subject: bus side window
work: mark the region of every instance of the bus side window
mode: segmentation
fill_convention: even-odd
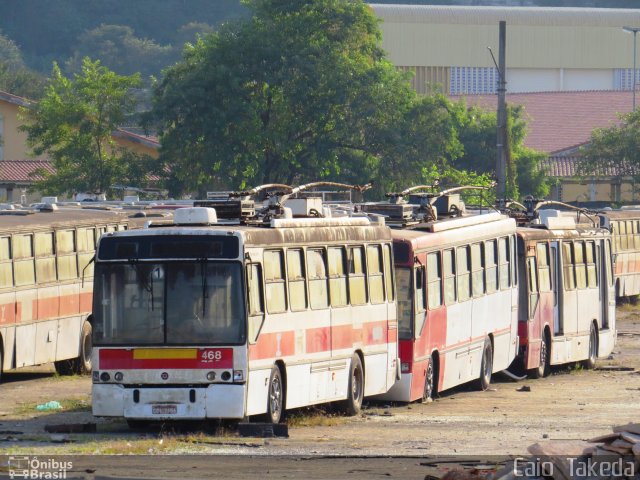
[[[75,231],[71,230],[58,230],[55,235],[56,243],[56,249],[58,276],[58,280],[69,280],[78,278],[77,263],[75,251],[76,251],[75,240]]]
[[[540,292],[547,292],[551,291],[551,286],[550,267],[548,245],[545,243],[538,243],[536,246],[536,253],[538,265],[539,286]]]
[[[640,250],[640,225],[638,221],[634,221],[635,225],[634,243],[634,247],[636,250]]]
[[[620,222],[619,222],[620,244],[620,249],[623,250],[628,250],[627,233],[626,222],[622,221]]]
[[[306,280],[303,249],[287,249],[287,277],[289,288],[289,294],[290,306],[292,311],[299,311],[307,309]]]
[[[428,308],[433,309],[442,305],[442,275],[440,257],[439,251],[435,253],[431,253],[427,255],[427,290]]]
[[[529,305],[530,309],[529,314],[529,318],[533,318],[538,304],[539,295],[537,274],[536,261],[536,257],[527,257],[528,266],[527,270],[528,274],[529,292],[530,298]]]
[[[506,236],[498,239],[498,249],[499,253],[498,257],[499,269],[500,289],[503,290],[510,286],[510,273],[509,254],[508,250],[509,246]]]
[[[572,290],[576,288],[576,283],[574,267],[573,250],[571,242],[563,242],[562,246],[563,258],[563,268],[564,286],[566,290]]]
[[[331,247],[328,249],[329,291],[331,306],[338,307],[346,306],[348,302],[347,297],[347,281],[345,271],[345,249],[342,247]]]
[[[54,251],[54,247],[53,232],[42,232],[40,233],[36,233],[34,239],[35,244],[34,247],[35,253],[36,277],[38,284],[56,282],[56,269]]]
[[[264,309],[262,287],[262,269],[260,264],[254,264],[246,265],[247,289],[248,308],[249,318],[249,343],[254,343],[257,339],[261,327],[264,320]]]
[[[384,262],[384,273],[385,279],[386,295],[387,301],[391,302],[395,300],[394,283],[393,278],[394,272],[392,259],[391,252],[391,246],[387,244],[383,246]]]
[[[424,266],[418,266],[414,271],[414,280],[415,302],[415,309],[416,313],[423,312],[425,311],[426,304],[425,302],[424,279],[425,270]],[[417,333],[420,329],[416,328]]]
[[[443,250],[444,290],[444,300],[446,305],[450,305],[456,302],[456,293],[455,270],[454,252],[453,249]]]
[[[90,263],[95,251],[95,246],[96,242],[95,237],[95,227],[89,227],[87,228],[79,228],[77,231],[78,256],[79,272],[81,277],[93,277],[93,262]]]
[[[0,288],[13,287],[13,273],[10,237],[0,237]]]
[[[465,301],[469,299],[471,294],[470,285],[470,276],[469,253],[468,255],[469,247],[466,246],[462,247],[458,247],[456,251],[457,269],[457,281],[458,301]]]
[[[348,272],[349,296],[351,305],[363,305],[367,303],[366,273],[364,255],[364,249],[361,245],[354,247],[349,247],[348,252]]]
[[[574,251],[575,271],[576,281],[576,285],[578,289],[585,289],[587,285],[586,272],[586,268],[584,250],[584,241],[578,241],[573,244]]]
[[[585,244],[585,259],[587,274],[587,288],[594,288],[598,286],[597,275],[597,267],[595,249],[595,245],[594,241],[587,241]]]
[[[14,260],[15,286],[32,285],[35,283],[35,270],[33,254],[33,235],[14,235],[12,238],[12,248]]]
[[[281,313],[287,310],[285,287],[283,253],[281,250],[264,251],[265,290],[267,309],[268,313]]]
[[[472,277],[472,288],[474,297],[482,296],[485,292],[485,281],[484,274],[485,276],[484,267],[485,265],[483,247],[483,243],[476,243],[471,245],[471,255]]]
[[[328,300],[327,281],[326,266],[324,250],[320,249],[307,249],[307,261],[309,285],[310,304],[312,309],[320,309],[328,307]]]
[[[497,292],[498,280],[498,272],[496,260],[497,260],[497,249],[496,240],[490,240],[485,243],[485,252],[486,274],[486,290],[489,294]]]
[[[370,296],[371,304],[379,304],[385,301],[382,264],[381,245],[367,245],[367,261]]]

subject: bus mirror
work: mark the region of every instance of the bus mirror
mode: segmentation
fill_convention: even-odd
[[[94,254],[82,271],[82,288],[84,288],[84,285],[85,271],[89,266],[90,265],[95,262],[95,258],[96,258],[95,254]]]

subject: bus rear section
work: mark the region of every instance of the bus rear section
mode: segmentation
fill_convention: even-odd
[[[364,208],[392,215],[398,211],[398,222],[392,230],[394,241],[394,261],[396,270],[401,378],[381,399],[407,402],[430,399],[436,392],[475,380],[483,390],[488,387],[492,373],[507,369],[517,354],[517,278],[515,264],[515,221],[498,213],[466,212],[458,196],[428,194],[412,203],[372,205]],[[428,217],[419,217],[426,203]],[[436,212],[440,201],[446,207]]]
[[[614,210],[605,210],[598,213],[601,225],[611,231],[612,236],[611,240],[612,250],[615,257],[614,268],[615,294],[617,298],[632,297],[640,295],[640,209],[636,206],[633,208]]]
[[[611,248],[611,236],[608,231],[593,225],[578,224],[570,217],[554,211],[549,212],[541,211],[541,220],[534,228],[526,227],[518,228],[518,262],[521,275],[519,306],[520,359],[525,370],[535,379],[549,374],[550,366],[580,361],[588,368],[593,368],[598,357],[608,356],[612,351],[616,337],[615,314],[615,295]]]
[[[369,219],[335,219],[325,218],[285,219],[220,225],[215,221],[180,223],[187,213],[176,209],[175,226],[113,234],[102,238],[98,249],[94,293],[94,332],[93,415],[123,417],[130,421],[149,420],[227,418],[241,419],[253,415],[265,415],[269,421],[279,422],[287,409],[333,401],[340,401],[348,414],[358,412],[364,396],[387,392],[397,376],[397,326],[391,262],[391,239],[388,227],[369,223]],[[210,207],[189,209],[210,218],[216,218]]]

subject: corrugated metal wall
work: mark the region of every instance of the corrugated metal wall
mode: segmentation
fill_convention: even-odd
[[[421,94],[425,94],[435,90],[446,94],[450,94],[451,74],[450,69],[447,67],[403,66],[398,68],[403,71],[413,71],[414,75],[411,82],[414,89]]]
[[[498,22],[504,19],[507,23],[507,65],[511,68],[628,68],[633,58],[633,35],[623,31],[625,25],[640,26],[640,9],[611,9],[567,8],[561,9],[514,7],[450,7],[419,5],[372,5],[374,12],[382,19],[383,47],[388,53],[391,61],[397,65],[443,67],[453,66],[488,67],[494,66],[486,46],[491,46],[497,56],[498,32]]]

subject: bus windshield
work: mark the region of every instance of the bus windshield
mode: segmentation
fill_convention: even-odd
[[[94,343],[98,345],[147,344],[242,344],[245,340],[245,312],[240,263],[220,262],[179,262],[149,263],[131,262],[126,264],[120,263],[97,264],[94,278]]]

